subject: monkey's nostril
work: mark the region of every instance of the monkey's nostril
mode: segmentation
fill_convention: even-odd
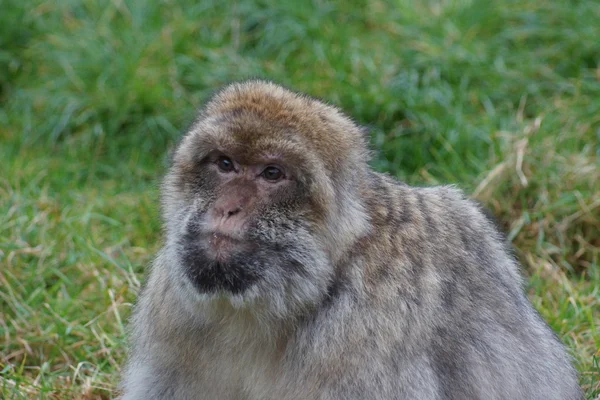
[[[241,207],[236,207],[231,209],[227,212],[227,216],[230,217],[240,212],[241,211]]]

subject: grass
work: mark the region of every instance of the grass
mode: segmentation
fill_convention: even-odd
[[[124,326],[146,265],[158,247],[160,236],[157,183],[179,131],[191,121],[194,111],[213,90],[228,81],[250,77],[267,77],[340,105],[371,130],[373,148],[379,151],[373,165],[413,184],[456,183],[485,203],[498,217],[523,264],[530,299],[571,350],[588,399],[600,398],[600,39],[600,6],[595,0],[524,0],[334,1],[290,2],[248,1],[240,2],[169,0],[158,2],[67,0],[61,2],[0,0],[0,323],[0,398],[103,399],[114,397],[125,350]]]

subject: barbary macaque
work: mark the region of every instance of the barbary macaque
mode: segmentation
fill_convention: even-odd
[[[173,162],[161,188],[165,243],[150,268],[131,321],[132,347],[123,382],[123,400],[188,399],[224,400],[493,399],[582,399],[576,374],[566,350],[532,306],[523,292],[519,269],[504,239],[477,204],[453,186],[411,187],[370,168],[366,132],[335,107],[269,82],[254,80],[227,85],[207,102],[173,154]]]

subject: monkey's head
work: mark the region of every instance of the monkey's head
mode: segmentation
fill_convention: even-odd
[[[228,299],[237,307],[260,307],[276,314],[284,314],[305,308],[323,299],[345,252],[366,228],[368,223],[360,198],[360,184],[368,170],[368,153],[362,130],[332,106],[264,81],[248,81],[227,86],[207,103],[175,152],[172,166],[163,185],[163,206],[167,238],[166,248],[175,262],[176,276],[188,290],[201,296],[191,296],[206,302],[213,298]]]

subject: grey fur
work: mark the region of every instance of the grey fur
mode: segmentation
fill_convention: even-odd
[[[502,237],[480,208],[454,187],[413,188],[368,168],[368,153],[359,128],[334,108],[266,82],[253,81],[224,88],[205,108],[181,144],[163,186],[163,212],[165,220],[165,244],[152,265],[131,321],[131,351],[123,382],[124,400],[180,399],[265,400],[436,399],[582,399],[575,371],[562,344],[533,308],[524,294],[518,268]],[[248,233],[266,249],[247,265],[259,278],[239,293],[200,291],[189,281],[181,255],[191,248],[182,241],[214,201],[209,182],[189,167],[209,136],[230,139],[232,129],[257,129],[261,140],[282,124],[292,127],[299,140],[285,144],[308,160],[303,190],[283,205],[264,210],[250,225]],[[326,143],[325,134],[349,146],[334,147]],[[270,137],[275,145],[284,139],[277,132]],[[311,207],[307,206],[309,196],[321,196]],[[339,156],[340,161],[328,165],[328,159]],[[283,118],[279,109],[290,111]],[[321,137],[314,126],[322,126]],[[322,208],[317,217],[313,207]]]

